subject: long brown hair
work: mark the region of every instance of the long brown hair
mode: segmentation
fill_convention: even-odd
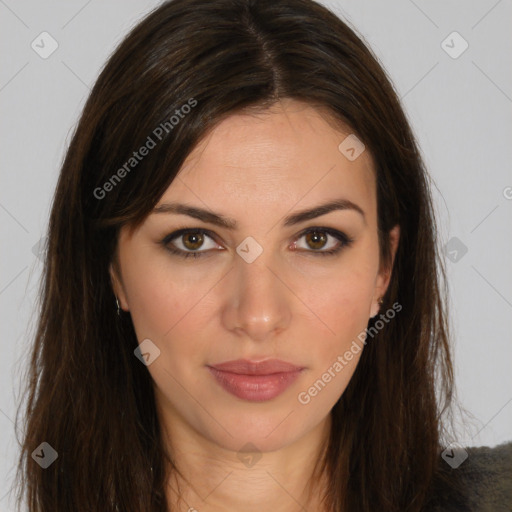
[[[267,108],[280,99],[293,98],[327,110],[340,125],[347,126],[363,141],[375,162],[380,250],[383,261],[390,260],[388,233],[395,224],[400,225],[401,237],[383,309],[398,301],[403,310],[367,344],[353,378],[332,411],[332,431],[324,465],[331,483],[324,499],[330,510],[389,511],[421,511],[439,471],[439,452],[444,425],[442,417],[452,401],[453,377],[443,286],[444,271],[436,248],[436,232],[429,180],[416,143],[392,85],[373,54],[351,28],[324,7],[310,0],[173,0],[158,7],[132,30],[107,62],[89,96],[62,165],[50,215],[44,274],[41,282],[39,319],[28,371],[22,448],[18,466],[19,502],[26,495],[30,512],[81,511],[165,511],[168,506],[165,498],[166,464],[150,374],[132,353],[138,345],[129,313],[118,317],[109,272],[121,226],[139,226],[174,179],[186,157],[206,133],[227,116],[248,108]],[[56,450],[59,458],[44,470],[30,455],[44,441]],[[154,144],[145,157],[132,161],[134,151],[147,143],[150,136]]]

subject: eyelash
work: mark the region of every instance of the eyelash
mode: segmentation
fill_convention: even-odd
[[[164,247],[168,251],[183,258],[187,258],[191,256],[195,258],[202,257],[210,251],[184,251],[175,247],[169,246],[169,242],[186,234],[195,233],[205,234],[214,240],[213,234],[209,230],[198,228],[186,228],[175,231],[164,237],[164,239],[160,242]],[[339,246],[325,251],[304,250],[310,252],[314,255],[325,256],[333,256],[337,254],[343,249],[348,247],[355,241],[344,233],[330,228],[315,227],[311,227],[302,232],[297,239],[299,239],[308,234],[314,232],[321,232],[332,236],[342,243]]]

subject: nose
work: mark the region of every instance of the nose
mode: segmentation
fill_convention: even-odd
[[[235,267],[228,275],[226,284],[225,303],[222,313],[222,320],[225,328],[235,333],[242,338],[248,338],[254,341],[260,342],[272,339],[279,333],[287,329],[290,323],[293,294],[287,285],[282,271],[267,257],[265,251],[255,261],[248,263],[241,258],[236,258],[234,263]]]

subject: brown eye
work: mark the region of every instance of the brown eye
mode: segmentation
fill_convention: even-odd
[[[160,243],[173,254],[186,258],[191,256],[195,258],[209,256],[212,254],[211,249],[222,250],[222,247],[215,243],[213,234],[203,229],[183,229],[174,232],[166,236]],[[317,256],[325,256],[334,255],[338,253],[343,249],[350,246],[354,240],[349,237],[345,234],[331,228],[310,228],[301,234],[293,244],[293,249],[300,249],[300,252]],[[305,245],[299,245],[298,240],[305,239]]]
[[[311,249],[318,250],[323,248],[327,242],[327,236],[320,231],[311,231],[305,235],[306,242]]]
[[[186,249],[191,250],[196,250],[200,249],[204,241],[203,235],[199,232],[191,232],[189,233],[185,233],[182,237],[182,242]]]
[[[350,246],[354,240],[349,237],[344,233],[330,228],[313,227],[308,229],[299,236],[297,240],[299,240],[304,239],[305,243],[299,244],[296,240],[293,245],[295,249],[300,249],[302,252],[309,253],[315,256],[323,256],[334,255],[338,253],[343,249]]]
[[[184,229],[175,232],[165,237],[161,242],[167,249],[173,253],[187,257],[191,256],[196,257],[204,256],[211,249],[218,249],[219,247],[214,241],[212,236],[203,230]]]

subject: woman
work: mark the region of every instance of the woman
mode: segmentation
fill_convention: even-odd
[[[188,511],[256,510],[373,511],[468,510],[479,506],[467,492],[474,458],[450,446],[444,417],[452,402],[453,378],[447,324],[428,178],[413,136],[392,86],[371,52],[343,22],[314,1],[176,0],[163,4],[136,26],[108,61],[90,95],[63,164],[51,213],[40,319],[31,364],[25,435],[19,470],[30,511]],[[497,505],[506,506],[504,493]]]

